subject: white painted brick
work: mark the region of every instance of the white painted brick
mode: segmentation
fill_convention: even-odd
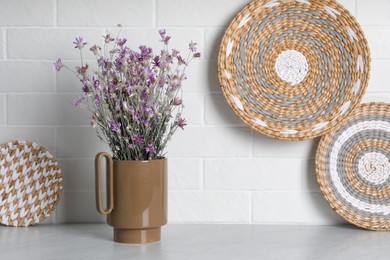
[[[257,192],[253,194],[253,221],[256,223],[263,223],[278,224],[282,223],[287,224],[297,224],[301,223],[310,224],[335,224],[346,223],[341,217],[336,214],[326,202],[321,193],[303,192]]]
[[[100,141],[96,135],[95,129],[91,127],[57,127],[56,133],[57,139],[57,157],[62,158],[74,158],[85,157],[94,158],[97,153],[103,151],[110,152],[108,146]]]
[[[357,16],[360,23],[364,25],[390,25],[390,15],[389,11],[390,7],[390,2],[387,0],[373,0],[369,1],[365,0],[357,0]]]
[[[0,125],[5,125],[6,123],[6,95],[0,95]]]
[[[366,93],[363,98],[362,101],[363,103],[376,102],[383,102],[390,103],[390,93]]]
[[[316,169],[315,160],[304,160],[306,159],[302,160],[302,186],[301,186],[303,191],[309,191],[320,192],[320,190],[316,177]]]
[[[250,193],[246,192],[225,192],[203,191],[171,191],[168,196],[169,200],[168,205],[168,217],[170,223],[249,223],[251,219],[251,200]]]
[[[74,191],[81,190],[85,191],[87,190],[91,191],[95,190],[95,178],[94,159],[59,159],[59,165],[62,171],[64,179],[64,191]],[[102,190],[105,190],[105,173],[101,174],[102,182]],[[102,168],[101,168],[103,172],[105,172],[104,160],[102,160],[103,164]]]
[[[85,0],[81,1],[77,0],[58,0],[58,24],[61,26],[73,26],[77,27],[84,26],[115,26],[119,23],[123,26],[153,26],[154,6],[153,0],[145,0],[141,1],[135,0],[116,0],[112,1],[100,0]]]
[[[280,159],[214,159],[205,161],[205,189],[220,190],[261,190],[265,191],[270,190],[280,190],[284,191],[293,190],[299,190],[301,185],[300,183],[301,173],[301,160],[297,159],[284,159],[282,164]]]
[[[14,94],[12,95],[8,95],[8,105],[7,109],[8,113],[8,124],[11,125],[90,125],[89,113],[86,111],[72,106],[72,101],[79,96],[76,94]],[[23,104],[23,109],[20,109],[20,104]]]
[[[390,57],[390,28],[388,27],[369,27],[365,26],[367,27],[363,27],[363,29],[367,38],[369,45],[371,53],[371,58],[374,59],[389,59]]]
[[[187,75],[188,79],[183,82],[183,92],[220,92],[220,90],[217,72],[217,64],[215,61],[203,60],[196,60],[198,61],[193,61],[190,65],[186,70]]]
[[[11,1],[1,1],[0,16],[0,26],[49,26],[53,25],[54,9],[54,0],[36,0],[32,1],[18,0],[13,0]]]
[[[157,0],[157,22],[158,26],[222,26],[227,25],[240,10],[244,8],[246,4],[250,2],[249,0],[230,0],[228,1],[212,0],[205,1],[201,0],[183,1],[181,0]]]
[[[388,73],[390,70],[390,60],[373,60],[371,63],[371,67],[370,80],[368,85],[367,92],[390,92],[390,74]]]
[[[205,123],[209,125],[235,125],[244,126],[244,124],[238,117],[230,107],[227,102],[224,96],[220,94],[205,95],[205,111],[204,115],[205,119]]]
[[[2,72],[2,76],[0,78],[0,92],[51,92],[55,90],[54,70],[51,62],[33,61],[0,61],[0,71]]]
[[[79,222],[105,222],[105,216],[98,213],[95,206],[95,191],[75,192],[68,192],[64,191],[61,196],[61,200],[57,208],[56,213],[56,223]],[[102,192],[102,199],[106,196],[104,192]],[[105,201],[105,199],[102,200]]]
[[[254,156],[258,157],[279,158],[314,158],[318,143],[318,139],[314,139],[302,141],[286,141],[270,138],[258,133],[254,133]]]
[[[356,1],[354,0],[337,0],[337,2],[338,2],[344,6],[350,13],[351,11],[351,14],[356,15]]]
[[[45,147],[49,150],[52,155],[56,155],[55,146],[55,132],[53,127],[0,127],[0,144],[7,143],[14,140],[28,140],[33,141]]]
[[[176,132],[167,148],[168,156],[172,158],[193,157],[200,157],[204,158],[211,157],[249,157],[251,154],[251,133],[249,129],[236,127],[232,128],[222,127],[188,127],[183,131],[180,129]]]
[[[182,115],[186,120],[188,125],[199,125],[203,124],[203,94],[184,93],[183,96],[183,103],[185,107],[184,108]]]
[[[88,43],[83,50],[83,57],[86,59],[93,59],[95,55],[88,49],[95,44],[101,44],[103,40],[104,29],[81,29],[75,28],[71,29],[49,28],[33,29],[9,29],[7,35],[8,57],[11,59],[45,59],[54,60],[58,58],[67,59],[74,59],[79,60],[80,56],[79,50],[74,48],[74,43],[75,38],[81,36]]]
[[[168,164],[168,188],[171,190],[197,190],[202,188],[202,161],[199,159],[171,159],[170,157]]]
[[[205,31],[205,58],[208,59],[213,60],[217,60],[218,58],[221,41],[227,27],[227,24],[226,27],[220,27],[206,28]]]

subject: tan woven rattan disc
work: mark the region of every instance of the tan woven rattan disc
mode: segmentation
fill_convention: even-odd
[[[28,141],[14,141],[0,146],[0,223],[4,225],[13,226],[29,226],[41,222],[53,212],[60,199],[63,185],[63,178],[57,160],[43,147],[35,143]]]
[[[378,103],[369,103],[355,109],[348,120],[341,126],[327,133],[321,140],[317,151],[316,162],[317,179],[324,196],[332,208],[345,219],[356,226],[372,230],[390,230],[390,104]]]
[[[248,5],[233,19],[223,37],[219,53],[218,73],[222,91],[230,106],[243,121],[254,129],[271,137],[289,140],[301,140],[317,137],[338,126],[360,102],[368,83],[370,67],[370,55],[368,45],[360,26],[352,15],[341,5],[334,0],[255,0]]]

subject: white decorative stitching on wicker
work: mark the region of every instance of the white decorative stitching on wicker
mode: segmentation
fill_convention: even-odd
[[[59,201],[62,190],[63,182],[61,171],[55,158],[43,147],[35,143],[27,141],[15,141],[2,145],[0,151],[0,185],[0,223],[5,225],[16,226],[29,226],[40,222],[50,215]]]
[[[302,82],[306,76],[308,71],[308,64],[305,56],[301,53],[297,51],[293,50],[286,50],[279,54],[276,60],[275,65],[275,70],[279,77],[283,80],[294,85],[296,85]]]
[[[222,40],[218,61],[220,83],[222,91],[230,106],[243,121],[254,129],[269,136],[281,139],[294,140],[308,139],[320,136],[341,124],[355,107],[359,105],[368,84],[370,65],[370,55],[367,41],[357,21],[344,7],[334,0],[270,0],[254,0],[238,13],[229,26]],[[265,123],[258,124],[254,119],[255,117]],[[321,122],[328,122],[325,126]]]
[[[382,103],[368,103],[354,110],[344,125],[327,133],[321,140],[317,150],[316,163],[317,179],[325,198],[334,210],[351,223],[363,228],[375,230],[390,230],[390,105]]]

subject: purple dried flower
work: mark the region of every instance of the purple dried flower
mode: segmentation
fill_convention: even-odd
[[[120,129],[121,125],[120,123],[113,120],[110,120],[108,123],[109,127],[112,131],[120,133],[118,132],[122,131]]]
[[[160,67],[160,58],[157,54],[153,59],[152,64],[154,65],[152,66],[159,67]]]
[[[92,79],[93,83],[93,86],[96,88],[94,89],[101,90],[101,86],[99,80],[98,80],[93,77]]]
[[[188,125],[187,124],[185,119],[180,117],[177,121],[177,123],[178,127],[179,127],[184,130],[184,126]]]
[[[122,60],[118,58],[119,59],[115,59],[114,62],[115,67],[118,67],[116,68],[121,69],[122,65],[123,65]]]
[[[148,107],[144,109],[145,117],[150,118],[152,118],[155,114],[153,109]]]
[[[186,120],[181,117],[181,109],[183,101],[177,92],[182,86],[182,81],[186,78],[184,74],[185,68],[193,59],[201,56],[197,49],[197,43],[190,41],[189,46],[188,57],[174,49],[168,52],[168,44],[171,38],[164,29],[160,29],[159,33],[164,46],[158,55],[154,55],[152,48],[143,45],[139,46],[139,50],[133,50],[126,46],[127,40],[123,38],[114,38],[109,34],[103,36],[106,50],[102,52],[103,48],[95,45],[88,49],[95,54],[98,65],[98,70],[90,70],[87,63],[76,68],[76,74],[81,79],[83,96],[73,101],[74,106],[87,108],[93,112],[90,121],[92,127],[102,127],[97,135],[107,141],[118,158],[122,160],[134,159],[139,160],[154,159],[163,152],[165,144],[178,127],[184,129],[187,124]],[[77,37],[73,44],[80,50],[87,44],[82,37]],[[64,66],[59,58],[54,64],[55,70],[60,71]],[[124,153],[119,147],[129,147]],[[161,129],[161,131],[150,131],[150,129]],[[172,125],[170,119],[174,119],[174,123]],[[99,115],[97,111],[104,114]]]
[[[171,38],[170,36],[166,36],[162,41],[163,41],[165,45],[168,45],[169,41]]]
[[[119,37],[116,41],[117,45],[121,46],[122,47],[127,41],[127,39],[125,38],[121,39]]]
[[[74,99],[72,103],[73,106],[76,107],[80,107],[84,104],[85,98],[86,97],[80,97],[75,99]]]
[[[166,29],[161,29],[158,31],[162,39],[165,37],[166,33]]]
[[[197,48],[196,47],[197,43],[192,41],[189,43],[189,48],[192,52],[196,52]]]
[[[152,156],[156,154],[156,149],[153,144],[148,144],[145,148],[146,153],[150,154],[148,155],[151,156]]]
[[[95,45],[91,47],[90,50],[91,51],[95,54],[93,55],[98,55],[100,50],[102,49],[98,46],[96,45]]]
[[[91,90],[88,85],[84,85],[82,88],[82,92],[86,95],[89,95],[91,92]]]
[[[181,65],[187,65],[186,61],[179,55],[177,57],[178,61],[178,64]]]
[[[59,57],[53,64],[54,64],[54,67],[56,71],[60,71],[64,65],[63,66],[62,61]]]
[[[97,112],[96,114],[95,112],[92,116],[91,121],[91,125],[94,129],[96,127],[99,121],[98,116]]]
[[[172,55],[173,57],[177,57],[178,56],[180,52],[178,50],[174,49],[172,49]]]
[[[178,106],[182,104],[182,99],[181,99],[177,97],[175,97],[173,101],[173,105],[176,106]]]
[[[160,28],[159,33],[161,37],[161,42],[165,42],[163,43],[167,45],[171,37],[167,35],[166,36],[166,31],[165,29],[161,29]]]
[[[166,77],[165,79],[164,75],[159,75],[158,80],[158,85],[159,87],[163,87],[164,86],[166,82]]]
[[[77,69],[77,73],[82,76],[85,77],[87,76],[88,72],[89,65],[87,64],[84,66],[75,68]]]
[[[96,94],[95,97],[95,101],[96,103],[100,103],[101,101],[101,96],[98,94]]]
[[[144,57],[148,57],[152,52],[152,48],[148,47],[144,45],[140,45],[142,46],[139,46],[140,52],[141,50],[141,55]]]
[[[143,144],[144,142],[144,137],[140,136],[142,135],[136,134],[134,136],[133,134],[132,141],[136,144]]]
[[[75,48],[77,48],[81,50],[87,43],[85,42],[83,42],[83,38],[81,37],[76,37],[75,42],[72,42],[75,44]]]
[[[168,54],[170,53],[164,50],[162,50],[161,53],[161,61],[164,63],[171,63],[173,62],[173,58],[172,55]]]
[[[132,118],[133,122],[137,124],[141,123],[140,122],[140,118],[138,113],[133,113]]]
[[[104,40],[106,44],[111,43],[109,42],[116,40],[110,36],[110,34],[105,35],[107,36],[103,36]]]

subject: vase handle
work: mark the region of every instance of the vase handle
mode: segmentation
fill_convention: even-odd
[[[98,212],[104,215],[110,214],[114,207],[113,194],[113,163],[112,158],[108,153],[104,152],[101,152],[96,155],[95,160],[95,181],[96,203],[96,207]],[[107,208],[105,209],[102,208],[101,191],[100,192],[101,180],[101,169],[100,162],[102,157],[106,157],[106,173],[107,195]]]

